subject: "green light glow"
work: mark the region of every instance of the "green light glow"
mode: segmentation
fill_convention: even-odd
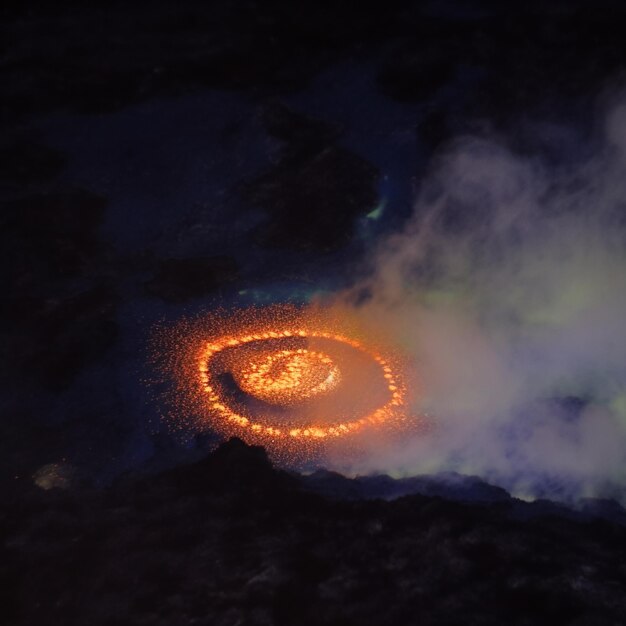
[[[378,205],[370,212],[365,215],[366,219],[377,221],[383,214],[387,204],[387,198],[382,198]]]
[[[530,311],[527,320],[530,324],[542,326],[558,326],[567,322],[593,304],[594,300],[596,294],[590,289],[589,285],[582,281],[579,284],[573,283],[560,289],[559,293],[554,293],[550,299]]]
[[[621,426],[626,427],[626,391],[614,397],[610,405],[612,411],[618,419]]]

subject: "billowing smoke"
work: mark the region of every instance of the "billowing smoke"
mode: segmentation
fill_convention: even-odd
[[[586,496],[624,497],[626,481],[626,104],[614,104],[604,119],[595,147],[583,146],[580,152],[594,155],[557,160],[534,153],[521,154],[504,142],[472,137],[457,139],[432,165],[417,198],[414,213],[403,231],[388,238],[376,253],[369,276],[340,298],[369,320],[393,329],[396,342],[411,356],[420,393],[412,412],[429,415],[433,426],[391,445],[373,441],[364,460],[347,469],[359,473],[378,471],[409,475],[449,470],[478,475],[510,489],[517,496],[564,498]]]

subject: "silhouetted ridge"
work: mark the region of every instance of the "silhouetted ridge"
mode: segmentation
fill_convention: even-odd
[[[233,437],[221,445],[204,459],[194,463],[169,470],[160,475],[158,480],[176,484],[183,492],[229,492],[272,491],[298,488],[298,482],[286,473],[273,467],[264,448],[260,446],[249,446],[237,437]]]
[[[206,464],[218,469],[229,470],[235,472],[247,472],[252,470],[266,472],[274,470],[269,460],[265,449],[261,446],[252,446],[247,444],[238,437],[231,437],[229,440],[219,445],[217,449],[205,460]]]
[[[0,537],[5,548],[0,564],[0,579],[10,603],[0,613],[5,622],[19,626],[67,626],[71,624],[165,626],[179,624],[374,625],[379,626],[462,624],[527,626],[536,624],[621,625],[626,611],[626,570],[622,564],[626,545],[626,527],[597,519],[598,513],[614,517],[624,511],[610,502],[586,502],[594,511],[592,516],[547,501],[528,503],[502,496],[499,490],[476,479],[451,474],[401,481],[384,476],[353,480],[331,472],[319,472],[307,478],[274,469],[263,448],[232,438],[201,461],[153,475],[122,481],[104,489],[32,489],[18,495],[0,514]],[[446,493],[466,502],[403,493],[409,487]]]

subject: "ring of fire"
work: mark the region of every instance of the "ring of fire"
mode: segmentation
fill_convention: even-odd
[[[337,385],[341,377],[339,370],[327,354],[300,348],[293,350],[282,350],[274,354],[267,355],[260,364],[254,363],[250,364],[250,368],[237,378],[240,388],[253,396],[259,397],[271,404],[288,405],[302,402],[320,393],[328,392]]]
[[[397,382],[391,367],[382,356],[367,351],[359,342],[340,335],[299,329],[295,331],[285,330],[225,337],[206,343],[198,360],[198,370],[203,390],[207,395],[210,408],[224,420],[245,428],[274,437],[313,438],[339,437],[354,431],[367,424],[379,424],[385,422],[395,409],[403,403],[403,393]],[[359,419],[326,426],[311,425],[300,428],[282,428],[278,425],[265,425],[228,407],[213,385],[208,364],[216,355],[224,350],[270,340],[292,337],[328,339],[339,342],[366,353],[378,364],[390,395],[389,401],[383,406]],[[341,374],[330,357],[322,353],[305,349],[292,350],[279,350],[266,356],[260,365],[253,363],[238,381],[242,389],[255,396],[287,405],[327,391],[339,382]],[[302,385],[302,379],[320,377],[312,376],[311,369],[318,364],[327,366],[327,376],[312,386]],[[269,373],[276,361],[287,358],[287,365],[273,378]]]
[[[274,457],[291,463],[316,458],[320,455],[358,453],[365,441],[359,438],[372,429],[392,437],[415,425],[415,418],[407,419],[407,407],[414,405],[415,375],[409,392],[404,379],[409,363],[389,339],[389,329],[363,320],[353,309],[346,307],[273,305],[241,309],[219,310],[180,320],[176,324],[157,326],[152,336],[151,353],[161,397],[166,400],[163,414],[171,427],[185,436],[211,431],[226,437],[238,436],[248,442],[264,445]]]

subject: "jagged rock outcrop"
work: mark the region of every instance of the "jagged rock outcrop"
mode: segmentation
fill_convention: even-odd
[[[0,523],[4,548],[0,576],[5,597],[2,622],[15,625],[128,624],[389,624],[619,624],[626,613],[626,571],[622,558],[626,543],[626,528],[599,520],[582,523],[555,516],[513,519],[509,501],[470,505],[418,494],[387,501],[330,499],[307,491],[301,478],[273,469],[263,450],[233,438],[202,461],[153,476],[124,480],[105,490],[33,490],[6,499]]]

